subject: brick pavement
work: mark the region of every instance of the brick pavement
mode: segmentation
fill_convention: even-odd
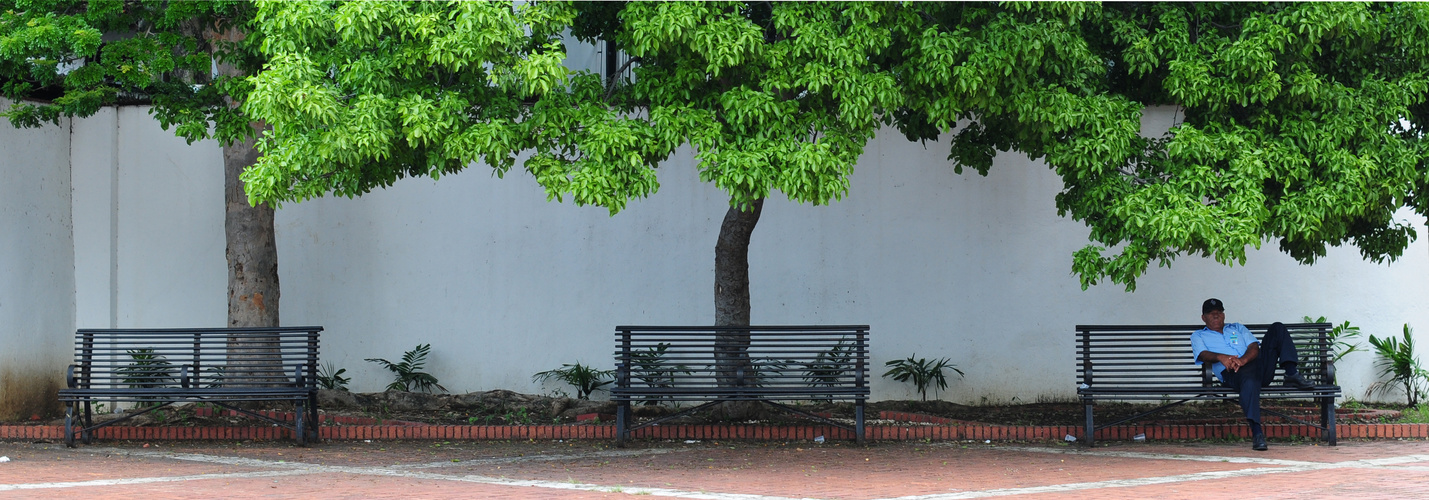
[[[1358,499],[1415,497],[1429,488],[1429,440],[1343,441],[1339,447],[1273,441],[1269,453],[1252,452],[1245,441],[1157,443],[1116,443],[1091,449],[1052,443],[904,442],[856,446],[846,443],[776,442],[643,442],[624,450],[600,442],[547,440],[514,442],[466,441],[332,442],[301,449],[281,441],[253,443],[184,442],[155,444],[111,443],[68,449],[53,443],[0,443],[0,454],[12,459],[0,465],[0,498],[196,498],[628,498],[632,495],[719,500],[776,500],[788,498],[946,500],[962,498],[1190,498],[1255,487],[1256,498],[1312,498],[1353,496]]]

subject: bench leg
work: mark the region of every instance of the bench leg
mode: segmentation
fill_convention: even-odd
[[[1094,429],[1093,404],[1090,402],[1086,402],[1085,407],[1085,426],[1084,437],[1085,445],[1089,447],[1094,446]]]
[[[77,403],[72,402],[65,405],[66,407],[64,422],[64,442],[67,448],[75,448],[75,442],[74,421],[76,418],[76,413],[75,409]]]
[[[1330,446],[1337,446],[1337,430],[1335,405],[1333,396],[1325,398],[1321,398],[1321,424],[1326,427],[1321,436],[1327,441]]]
[[[307,413],[308,409],[305,399],[296,401],[297,407],[294,416],[294,436],[298,446],[303,447],[307,447],[308,422]]]
[[[617,404],[616,413],[615,431],[616,433],[616,446],[620,448],[624,448],[629,437],[628,429],[630,424],[631,412],[630,401],[622,401]]]
[[[865,444],[865,400],[858,400],[856,404],[855,413],[856,422],[855,423],[855,435],[856,443],[860,445]]]
[[[83,404],[84,406],[84,418],[82,422],[81,438],[81,442],[86,445],[94,443],[94,431],[89,429],[93,426],[92,415],[91,402],[86,400]]]
[[[316,394],[312,394],[308,399],[309,423],[312,433],[310,437],[310,442],[321,442],[320,436],[321,420],[318,409]]]

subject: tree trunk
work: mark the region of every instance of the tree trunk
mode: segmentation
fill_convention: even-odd
[[[225,168],[225,199],[226,209],[225,228],[227,248],[226,253],[229,268],[228,279],[228,327],[279,327],[279,302],[280,294],[274,228],[274,210],[268,205],[250,206],[239,176],[246,167],[253,164],[259,154],[251,139],[242,143],[236,143],[223,148]]]
[[[249,138],[223,147],[225,178],[225,230],[228,271],[228,327],[280,327],[279,310],[280,293],[274,228],[274,210],[268,205],[253,206],[249,204],[240,176],[244,169],[254,164],[261,153],[255,148],[256,139]],[[270,385],[281,383],[285,377],[275,336],[270,347],[242,349],[231,347],[228,352],[228,367],[222,376],[224,384],[245,384]],[[218,59],[217,77],[244,77],[244,73],[232,64]],[[241,41],[245,35],[236,29],[211,35],[216,39],[231,42]],[[263,122],[251,122],[257,136],[268,127]],[[229,98],[229,107],[238,107],[241,103]]]
[[[279,308],[280,291],[274,230],[274,210],[268,205],[250,206],[239,176],[246,167],[253,164],[259,155],[253,139],[223,147],[225,175],[225,229],[228,270],[228,327],[280,327]],[[230,349],[228,355],[231,373],[224,374],[225,382],[269,385],[280,382],[285,375],[274,338],[272,348]]]
[[[751,309],[748,264],[748,249],[753,231],[761,216],[763,199],[755,200],[745,212],[738,207],[730,207],[723,221],[715,250],[715,326],[750,326]]]
[[[748,250],[752,235],[762,212],[763,199],[758,199],[743,210],[739,207],[731,207],[724,218],[715,249],[715,326],[750,326],[751,309]],[[747,351],[751,340],[746,332],[726,331],[716,333],[714,349],[717,384],[724,387],[757,384],[757,374]],[[747,419],[755,415],[759,409],[757,403],[739,402],[728,402],[717,409],[727,419]]]

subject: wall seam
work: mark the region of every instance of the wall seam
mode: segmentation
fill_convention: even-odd
[[[121,108],[117,106],[114,109],[114,124],[111,136],[110,183],[110,193],[109,272],[109,328],[118,328],[118,276],[119,258],[118,254],[119,232],[119,137],[121,132],[120,121]]]
[[[70,281],[72,291],[70,309],[71,315],[70,330],[77,328],[79,315],[78,306],[79,287],[78,282],[79,271],[77,266],[79,250],[76,246],[75,213],[75,200],[74,149],[75,145],[74,138],[74,118],[70,117],[68,121],[68,132],[66,136],[67,156],[65,161],[70,179],[69,188],[70,199],[67,204],[69,215],[69,245],[71,252],[69,259],[72,270]]]

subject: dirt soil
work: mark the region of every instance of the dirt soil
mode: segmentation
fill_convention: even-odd
[[[590,424],[609,423],[615,410],[614,403],[530,395],[500,390],[456,395],[434,395],[396,392],[353,394],[345,391],[322,391],[319,402],[325,425],[362,425],[420,423],[444,425],[477,425]],[[958,422],[1009,425],[1084,425],[1084,406],[1074,402],[971,406],[942,401],[881,401],[868,403],[866,417],[870,423],[896,423],[901,420],[881,420],[881,411],[894,411],[947,419]],[[230,426],[269,425],[262,421],[240,416],[214,415],[207,405],[188,404],[164,409],[131,419],[129,425],[152,426]],[[1237,422],[1242,418],[1240,409],[1233,401],[1179,405],[1136,421],[1147,424],[1200,424]],[[672,420],[672,424],[720,423],[779,424],[807,422],[803,418],[767,405],[747,405],[725,411],[703,412]],[[1393,422],[1400,418],[1399,405],[1374,405],[1368,408],[1340,412],[1340,422]],[[1154,409],[1155,404],[1101,403],[1095,408],[1098,423],[1109,423]],[[800,410],[850,422],[854,417],[853,403],[790,403]],[[1310,401],[1269,401],[1266,408],[1310,421],[1318,421],[1318,410]],[[678,406],[669,403],[658,405],[638,405],[633,408],[637,420],[664,417],[694,406],[688,403]],[[63,425],[63,419],[33,419],[14,423]],[[124,414],[101,414],[98,419],[118,418]],[[264,409],[288,412],[291,408],[277,407]]]

